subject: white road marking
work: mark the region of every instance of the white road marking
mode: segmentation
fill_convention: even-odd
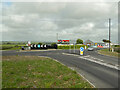
[[[104,61],[101,59],[95,58],[91,56],[89,56],[90,58],[95,59],[100,61]]]
[[[69,55],[72,56],[70,55],[75,56],[81,56],[79,55],[71,54],[65,53],[61,53],[65,55]]]
[[[86,55],[88,56],[82,56],[85,57],[90,57],[90,55]]]
[[[120,66],[116,64],[116,65],[104,62],[104,60],[96,58],[93,57],[89,55],[85,56],[76,55],[74,54],[63,53],[61,54],[67,55],[78,56],[78,58],[81,58],[85,60],[93,62],[98,64],[103,65],[107,67],[115,69],[120,70],[119,67]]]
[[[77,73],[80,75],[88,82],[95,88],[96,88],[94,84],[92,83],[82,75],[83,74]]]
[[[83,59],[89,61],[102,65],[112,68],[119,70],[120,70],[118,67],[119,66],[112,65],[104,62],[98,61],[96,61],[92,59],[83,57],[78,57]]]
[[[92,83],[81,74],[78,72],[77,72],[81,77],[82,75],[82,79],[83,78],[88,82],[95,88],[96,88],[94,84]],[[71,69],[75,71],[76,70],[72,67],[68,67]]]

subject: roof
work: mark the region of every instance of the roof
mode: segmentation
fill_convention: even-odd
[[[90,40],[87,40],[83,43],[95,43]]]

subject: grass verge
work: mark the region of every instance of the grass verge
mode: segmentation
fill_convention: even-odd
[[[21,46],[24,46],[25,48],[25,45],[3,45],[5,44],[1,45],[0,46],[0,50],[20,50],[21,48]]]
[[[118,57],[120,58],[120,53],[116,52],[112,52],[108,50],[110,49],[101,49],[103,50],[98,50],[98,52],[99,54],[111,56]]]
[[[74,71],[68,68],[68,67],[61,64],[60,63],[53,60],[49,58],[34,56],[3,56],[2,59],[3,60],[2,63],[2,88],[92,88],[92,86],[79,75]]]

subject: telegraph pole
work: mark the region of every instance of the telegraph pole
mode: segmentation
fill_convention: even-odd
[[[58,32],[56,35],[57,41],[58,43]]]
[[[109,52],[110,50],[110,36],[111,24],[111,19],[109,17]]]

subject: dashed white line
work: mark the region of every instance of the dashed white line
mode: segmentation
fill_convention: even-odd
[[[106,66],[112,68],[119,70],[118,66],[114,66],[107,63],[102,62],[93,60],[89,58],[81,57],[78,58],[82,58],[82,59],[90,61],[98,64]]]
[[[112,65],[108,63],[102,61],[104,60],[96,58],[95,58],[89,55],[85,56],[76,55],[74,54],[63,53],[61,54],[67,55],[80,56],[77,58],[81,58],[85,60],[93,62],[98,64],[103,65],[107,67],[115,69],[120,70],[119,67],[119,65],[115,64],[117,65]]]
[[[101,61],[104,61],[101,59],[95,58],[91,56],[88,57]]]

